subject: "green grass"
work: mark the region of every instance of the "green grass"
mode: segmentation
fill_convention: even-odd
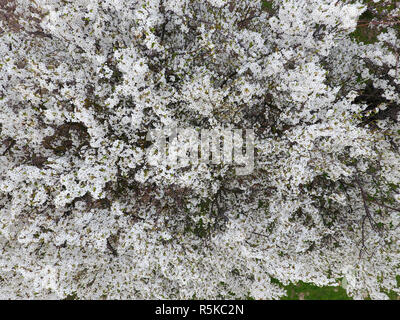
[[[318,287],[314,285],[302,282],[297,283],[299,284],[292,284],[284,287],[288,292],[287,296],[282,298],[282,300],[352,300],[352,298],[348,297],[345,290],[341,287],[337,286],[336,287],[330,286],[322,287]]]

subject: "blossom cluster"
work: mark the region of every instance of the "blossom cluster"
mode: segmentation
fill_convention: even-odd
[[[384,7],[391,22],[376,30],[377,40],[368,44],[353,38],[361,15],[374,11],[377,2],[314,0],[283,0],[265,1],[241,0],[0,0],[0,298],[93,299],[146,299],[237,298],[278,299],[286,294],[283,285],[303,281],[320,286],[345,284],[346,293],[355,298],[385,299],[390,291],[400,293],[396,279],[400,271],[400,44],[398,23],[400,8]],[[237,164],[228,162],[188,163],[182,166],[157,165],[157,152],[147,134],[178,127],[199,130],[253,130],[254,167],[247,175],[237,174]],[[182,141],[169,141],[177,146],[169,149],[170,157],[179,156]],[[234,148],[242,148],[241,138],[231,140]]]

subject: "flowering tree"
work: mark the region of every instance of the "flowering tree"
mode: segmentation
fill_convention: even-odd
[[[400,139],[399,10],[388,1],[377,1],[281,0],[262,2],[251,0],[0,0],[0,199],[0,292],[2,298],[157,298],[278,298],[286,294],[280,284],[301,281],[322,285],[337,285],[340,279],[350,296],[383,299],[390,290],[400,293],[396,281],[400,264]],[[188,163],[175,167],[159,161],[161,153],[148,133],[177,127],[216,132],[251,129],[254,137],[254,169],[246,174],[238,174],[236,165],[228,161]],[[361,14],[376,14],[370,25],[376,28],[377,41],[367,45],[351,37]],[[191,141],[189,135],[169,139],[168,156],[183,157]],[[232,139],[233,148],[240,149],[243,138]]]

